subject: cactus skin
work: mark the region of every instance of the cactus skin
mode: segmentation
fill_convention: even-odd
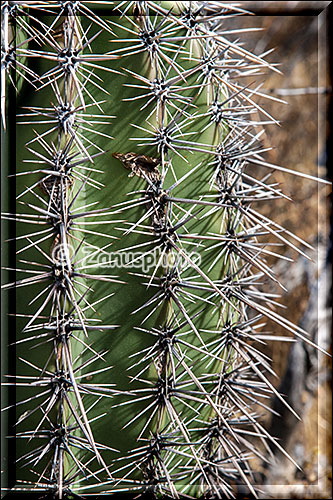
[[[286,244],[290,236],[256,210],[259,200],[281,197],[283,193],[258,172],[258,182],[245,171],[249,163],[274,169],[261,158],[260,134],[248,113],[258,110],[265,116],[261,122],[274,121],[254,103],[256,91],[236,83],[238,77],[270,66],[214,30],[218,18],[239,11],[213,11],[208,15],[196,2],[105,2],[111,13],[101,17],[91,2],[42,3],[30,1],[30,7],[43,9],[47,4],[55,16],[31,21],[39,35],[32,45],[18,50],[17,58],[37,59],[39,91],[29,93],[25,111],[20,112],[17,136],[17,195],[26,204],[21,216],[4,215],[18,221],[17,246],[30,279],[4,285],[17,288],[18,364],[18,456],[26,468],[18,470],[16,491],[50,491],[59,499],[75,494],[133,492],[180,497],[235,498],[238,484],[257,496],[250,465],[251,456],[263,457],[254,439],[280,447],[260,423],[258,407],[265,406],[266,395],[277,394],[264,373],[272,371],[259,346],[262,341],[275,339],[262,331],[262,316],[267,316],[307,342],[305,333],[269,308],[272,298],[261,291],[261,282],[269,278],[281,285],[266,264],[263,237],[270,233]],[[110,263],[107,251],[128,253],[131,249],[158,254],[155,266],[145,273],[132,264],[125,268],[94,268],[84,252],[87,247]],[[27,159],[37,163],[30,169],[38,173],[24,175]],[[200,265],[187,255],[193,249],[201,254]],[[53,252],[60,243],[65,251],[59,255]],[[22,332],[34,349],[28,351]]]

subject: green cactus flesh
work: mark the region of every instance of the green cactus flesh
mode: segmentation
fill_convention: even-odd
[[[261,199],[280,197],[280,191],[259,170],[257,182],[246,169],[249,164],[262,162],[258,111],[269,121],[268,114],[254,103],[256,91],[239,83],[236,79],[270,66],[261,58],[249,53],[239,44],[227,40],[216,27],[223,16],[242,13],[235,7],[205,6],[195,2],[67,2],[44,7],[33,1],[26,13],[26,40],[16,57],[40,75],[34,86],[24,85],[24,109],[18,111],[16,181],[19,215],[4,214],[6,218],[17,221],[17,276],[6,288],[16,286],[17,308],[17,459],[17,491],[52,491],[57,498],[96,493],[150,493],[154,496],[234,498],[239,484],[256,495],[249,459],[262,457],[261,450],[275,442],[260,423],[259,410],[267,396],[276,392],[264,374],[272,369],[260,349],[263,316],[267,316],[299,337],[304,333],[269,308],[272,299],[260,287],[267,278],[277,280],[265,261],[264,237],[271,233],[280,241],[289,242],[282,229],[256,211]],[[34,16],[39,7],[43,16]]]

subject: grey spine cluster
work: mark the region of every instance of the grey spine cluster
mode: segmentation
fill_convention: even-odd
[[[17,313],[25,323],[15,342],[21,359],[15,381],[22,397],[16,402],[19,413],[15,427],[17,441],[26,442],[18,459],[16,492],[50,492],[58,499],[94,493],[148,493],[155,497],[235,498],[240,485],[256,497],[251,460],[268,461],[270,445],[282,448],[261,424],[260,409],[270,410],[267,401],[274,394],[288,406],[269,379],[274,372],[267,357],[259,348],[268,341],[283,340],[265,331],[265,317],[309,343],[306,332],[276,312],[275,294],[265,292],[264,282],[271,280],[283,288],[265,260],[267,256],[289,259],[269,248],[268,236],[304,255],[298,244],[309,246],[259,211],[260,201],[286,197],[271,177],[273,170],[289,170],[266,162],[262,143],[263,125],[277,121],[255,102],[258,96],[269,98],[251,80],[260,71],[277,69],[227,36],[236,34],[223,29],[223,21],[245,13],[241,8],[219,2],[91,1],[2,2],[1,112],[4,136],[11,131],[6,129],[6,89],[11,83],[20,91],[27,85],[34,89],[32,103],[25,103],[18,117],[18,131],[24,130],[27,160],[33,168],[17,167],[18,202],[25,209],[17,214],[4,213],[2,217],[18,224],[16,272],[27,275],[3,286],[26,292],[29,309]],[[113,247],[121,255],[134,255],[123,269],[114,265]],[[151,268],[137,270],[137,264],[155,256]],[[105,271],[90,262],[101,255]],[[119,307],[129,312],[115,321]]]

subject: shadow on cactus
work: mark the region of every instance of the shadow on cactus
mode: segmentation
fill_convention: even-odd
[[[123,2],[31,2],[25,6],[12,1],[3,3],[3,34],[19,34],[13,67],[25,81],[25,103],[18,108],[16,177],[18,213],[5,212],[2,216],[16,224],[16,265],[7,268],[19,276],[3,286],[17,289],[17,366],[4,385],[17,384],[17,420],[10,432],[17,440],[16,492],[50,492],[58,499],[79,495],[129,493],[173,497],[235,498],[242,487],[254,497],[258,495],[250,460],[266,460],[270,445],[280,446],[261,424],[261,409],[269,410],[269,397],[279,395],[268,378],[274,372],[260,346],[277,338],[265,331],[265,316],[308,343],[307,333],[275,312],[273,295],[265,292],[264,283],[271,279],[284,290],[264,258],[276,254],[264,240],[268,235],[304,254],[292,241],[310,246],[260,213],[260,201],[285,196],[270,177],[273,170],[284,168],[265,162],[261,140],[264,124],[276,122],[255,100],[260,93],[254,83],[244,87],[239,81],[262,70],[276,70],[275,66],[228,39],[223,31],[223,18],[243,14],[242,8],[206,2]],[[257,165],[258,180],[247,171],[248,165]],[[3,125],[7,109],[2,105]]]

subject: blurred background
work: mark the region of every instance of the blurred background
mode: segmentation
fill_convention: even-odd
[[[265,128],[264,146],[273,148],[265,154],[266,161],[315,176],[333,179],[329,167],[332,162],[332,55],[329,50],[332,33],[332,2],[262,1],[243,1],[236,4],[256,15],[236,16],[222,22],[221,30],[258,27],[263,30],[241,33],[245,48],[259,55],[271,49],[276,49],[265,58],[277,65],[281,73],[271,72],[258,78],[263,84],[262,91],[285,100],[287,105],[261,98],[259,102],[281,125],[270,125]],[[265,354],[272,358],[272,366],[278,376],[270,379],[301,417],[301,422],[275,400],[271,404],[281,417],[274,418],[267,412],[265,425],[300,466],[299,470],[274,448],[275,464],[268,468],[257,462],[258,481],[262,486],[262,498],[331,498],[332,430],[331,359],[301,342],[291,343],[273,342],[265,348]],[[275,270],[278,278],[288,290],[278,301],[285,308],[283,315],[309,332],[313,341],[331,352],[332,348],[331,305],[331,265],[332,257],[330,233],[331,221],[331,188],[324,184],[275,171],[274,178],[281,185],[283,192],[292,198],[292,202],[282,199],[271,204],[263,202],[260,207],[262,213],[312,245],[313,250],[307,252],[311,261],[287,249],[279,249],[296,261],[292,264],[272,259],[268,262]],[[268,322],[264,330],[287,336],[285,331]],[[262,168],[262,178],[268,170]],[[260,177],[257,166],[255,177]]]
[[[329,38],[332,27],[330,2],[245,2],[236,4],[256,14],[234,17],[222,23],[221,30],[258,27],[264,30],[241,34],[245,47],[258,55],[275,48],[266,58],[270,63],[277,63],[281,74],[274,72],[258,78],[264,84],[260,90],[285,100],[288,104],[282,104],[262,98],[258,103],[282,124],[265,126],[264,146],[274,148],[264,155],[268,162],[319,177],[330,177],[328,166],[331,162],[331,85],[332,57],[329,52]],[[303,420],[299,421],[277,401],[272,402],[274,408],[282,417],[265,416],[267,427],[300,466],[300,471],[276,449],[274,466],[265,468],[258,464],[258,476],[263,486],[262,498],[332,498],[331,487],[332,442],[331,367],[330,359],[300,341],[296,343],[272,342],[264,352],[272,358],[272,365],[279,378],[272,378],[272,382],[286,398]],[[273,258],[269,264],[275,268],[278,278],[289,290],[278,299],[285,308],[283,315],[309,332],[313,341],[319,343],[325,349],[331,351],[330,291],[331,287],[331,244],[329,236],[331,207],[329,186],[295,176],[276,171],[273,178],[279,182],[283,192],[292,198],[292,203],[282,199],[274,203],[261,204],[261,212],[312,245],[314,249],[307,252],[312,262],[288,249],[279,249],[296,261],[292,264],[285,261],[275,262]],[[287,334],[268,322],[265,330],[274,331],[278,336]],[[262,177],[268,170],[263,169]]]

